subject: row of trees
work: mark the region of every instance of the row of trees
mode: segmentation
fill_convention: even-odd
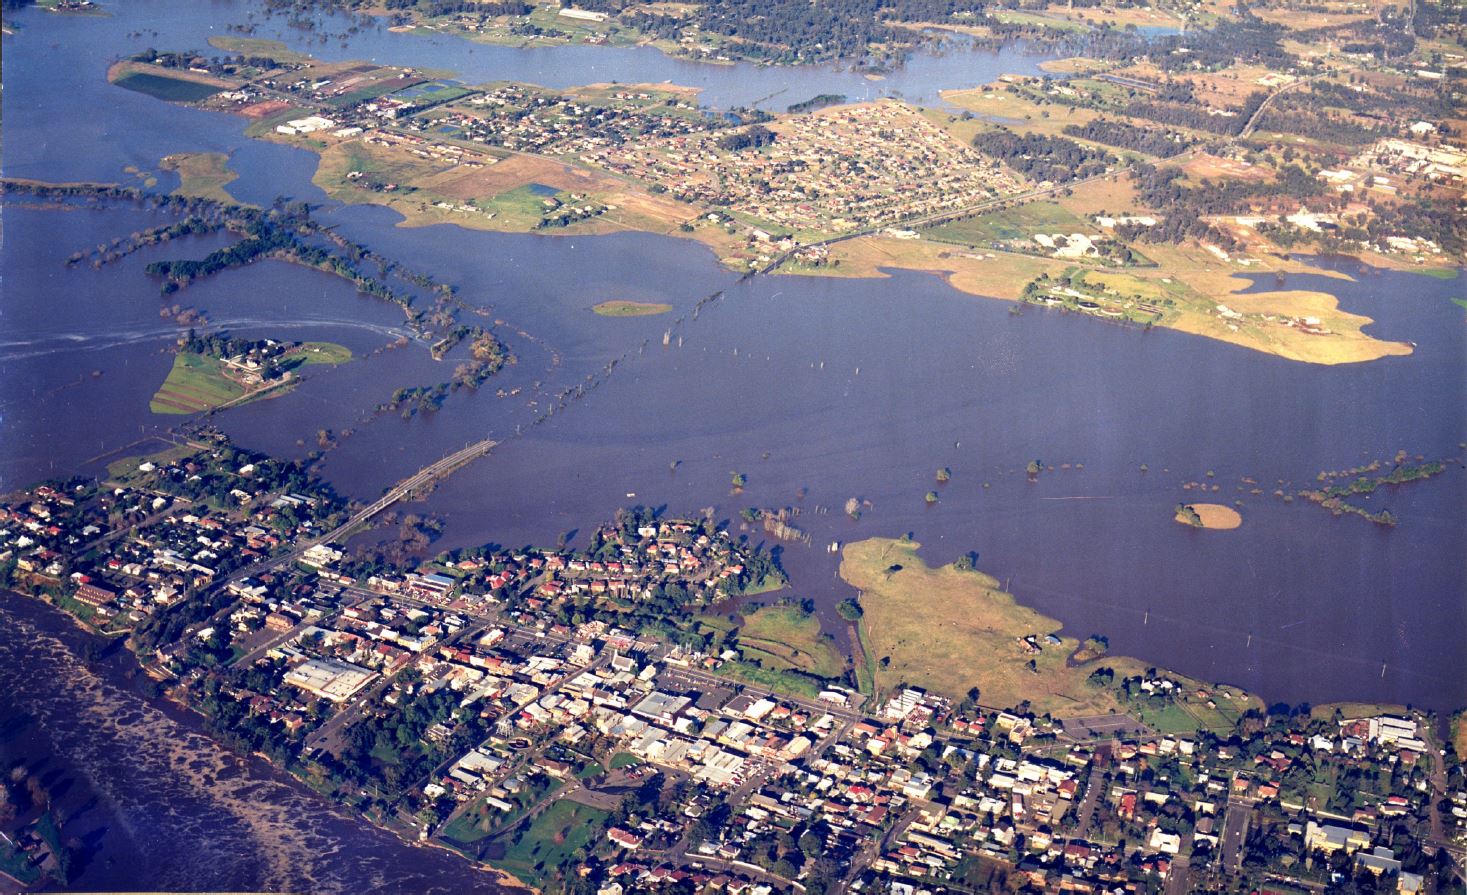
[[[1064,183],[1093,176],[1104,172],[1117,162],[1116,157],[1109,153],[1065,138],[1038,134],[1021,135],[1005,129],[981,132],[972,139],[972,146],[1032,180]]]

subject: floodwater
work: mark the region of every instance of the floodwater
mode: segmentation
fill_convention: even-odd
[[[827,544],[911,532],[931,563],[976,550],[980,565],[1075,636],[1106,633],[1114,650],[1200,677],[1237,683],[1276,701],[1363,699],[1448,708],[1466,704],[1467,478],[1459,462],[1433,481],[1377,492],[1366,505],[1400,517],[1393,530],[1272,495],[1313,486],[1317,474],[1394,456],[1461,457],[1467,436],[1467,332],[1457,298],[1463,281],[1360,271],[1352,261],[1319,260],[1355,277],[1287,276],[1286,287],[1332,291],[1380,337],[1416,342],[1413,356],[1335,368],[1304,365],[1173,332],[1146,332],[965,295],[924,274],[868,280],[768,277],[741,282],[695,242],[635,233],[593,238],[485,234],[447,226],[401,229],[392,211],[327,204],[318,214],[350,237],[459,287],[464,301],[487,310],[519,361],[476,393],[455,393],[438,414],[374,414],[395,388],[447,380],[455,359],[434,363],[421,345],[384,350],[401,335],[401,313],[324,274],[269,261],[200,282],[170,297],[237,335],[338,340],[360,356],[340,368],[314,371],[293,393],[223,413],[214,421],[245,446],[302,457],[324,427],[342,437],[322,469],[341,491],[363,498],[466,442],[491,435],[503,444],[438,488],[422,507],[449,521],[442,545],[543,543],[581,535],[631,502],[737,521],[740,508],[796,506],[813,545],[787,544],[781,554],[798,593],[828,610],[847,593]],[[320,55],[457,69],[467,81],[510,77],[559,86],[598,80],[691,82],[717,108],[760,100],[775,109],[823,92],[881,91],[930,100],[938,88],[971,86],[1004,71],[1032,71],[1037,58],[967,52],[923,57],[880,82],[839,70],[693,65],[648,50],[577,47],[517,50],[373,30],[326,41],[263,16],[253,4],[168,1],[97,18],[20,13],[21,32],[4,38],[5,174],[46,179],[128,180],[173,151],[231,152],[236,197],[262,203],[282,194],[320,202],[310,153],[244,139],[242,120],[169,106],[104,83],[106,64],[136,50],[199,47],[234,21],[257,20],[256,37],[276,37]],[[5,754],[54,760],[98,798],[99,856],[82,882],[103,889],[128,881],[106,861],[146,842],[165,809],[188,815],[172,844],[218,827],[242,857],[157,866],[132,887],[365,889],[438,886],[395,876],[402,861],[432,862],[425,851],[399,855],[381,835],[344,817],[314,826],[314,803],[288,800],[264,821],[179,770],[171,750],[114,780],[101,771],[176,735],[211,756],[197,772],[295,792],[266,769],[214,752],[188,721],[128,690],[117,668],[87,669],[53,613],[1,601],[0,675],[11,676]],[[186,419],[150,414],[147,401],[168,369],[167,345],[180,332],[143,269],[152,259],[202,256],[228,237],[197,238],[147,250],[98,271],[65,257],[163,218],[134,208],[45,210],[7,203],[0,281],[0,490],[85,469]],[[1232,532],[1195,532],[1170,520],[1189,480],[1218,485],[1213,501],[1241,504],[1244,526]],[[293,872],[271,863],[277,834],[297,823],[333,864]],[[601,319],[589,307],[608,298],[670,303],[668,316]],[[140,720],[82,725],[97,687]],[[594,385],[538,426],[533,422],[576,385]],[[857,522],[840,509],[853,496],[871,504]],[[353,877],[344,856],[382,855]],[[1036,458],[1051,468],[1030,484],[1023,467]],[[729,493],[733,471],[748,477],[742,494]]]

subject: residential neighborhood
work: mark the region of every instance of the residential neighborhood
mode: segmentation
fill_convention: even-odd
[[[1231,730],[1165,721],[1187,685],[1159,670],[1120,683],[1137,717],[1064,719],[901,688],[879,695],[785,671],[795,690],[771,687],[739,637],[710,638],[678,625],[779,574],[766,554],[704,519],[668,519],[634,508],[593,532],[588,550],[458,550],[408,568],[386,566],[315,538],[344,506],[293,466],[213,442],[118,466],[109,482],[40,485],[0,509],[0,558],[8,584],[51,599],[101,632],[123,632],[165,691],[198,709],[224,739],[269,756],[408,840],[431,840],[556,890],[649,891],[1063,892],[1320,891],[1435,892],[1458,872],[1467,836],[1467,798],[1460,761],[1440,737],[1439,718],[1409,710],[1354,713],[1342,707],[1279,706],[1243,714]]]

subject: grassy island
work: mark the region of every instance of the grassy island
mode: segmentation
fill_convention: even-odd
[[[179,350],[168,375],[151,400],[150,408],[153,413],[183,415],[203,412],[279,395],[293,389],[300,380],[295,374],[296,368],[309,365],[337,365],[352,359],[351,351],[344,346],[327,342],[308,342],[286,345],[271,357],[268,367],[250,363],[238,356],[183,349]],[[260,373],[264,369],[273,369],[275,374],[267,378]]]
[[[671,304],[623,300],[609,300],[595,305],[592,309],[597,315],[607,317],[632,317],[655,316],[670,312],[673,308]]]
[[[180,177],[179,187],[174,191],[176,195],[203,198],[232,204],[236,199],[226,191],[226,186],[237,178],[237,174],[228,167],[228,156],[223,153],[211,152],[179,153],[162,158],[161,167],[165,170],[176,172]]]

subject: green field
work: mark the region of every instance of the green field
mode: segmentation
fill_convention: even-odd
[[[1086,26],[1080,23],[1055,19],[1031,13],[1004,11],[996,13],[995,18],[1006,24],[1020,24],[1048,28],[1061,31],[1067,31],[1082,32],[1087,30]]]
[[[179,415],[199,413],[254,395],[260,397],[279,394],[293,387],[294,381],[256,388],[252,391],[223,374],[224,365],[220,359],[189,352],[181,352],[176,355],[170,372],[149,403],[152,413]],[[325,342],[307,342],[287,353],[286,369],[309,365],[336,365],[351,359],[351,351],[343,346]]]
[[[738,641],[747,658],[758,659],[764,667],[774,670],[794,669],[825,678],[839,677],[844,670],[844,662],[828,638],[821,634],[819,619],[795,606],[779,605],[761,608],[746,617],[738,635]]]
[[[592,309],[598,316],[613,317],[632,317],[653,316],[667,313],[674,309],[671,304],[632,301],[628,300],[610,300],[594,305]]]
[[[223,153],[206,152],[202,153],[179,153],[165,157],[161,163],[162,169],[177,172],[180,177],[179,187],[174,191],[175,195],[204,198],[224,202],[235,202],[234,198],[225,187],[238,177],[228,166],[228,156]]]
[[[533,229],[542,219],[548,207],[544,202],[553,196],[544,195],[536,191],[531,184],[514,188],[485,199],[476,199],[473,204],[493,213],[508,225],[525,230]]]
[[[1411,269],[1411,272],[1438,279],[1447,280],[1454,280],[1460,275],[1460,271],[1456,268],[1428,268],[1426,269]]]
[[[713,672],[717,675],[746,684],[766,688],[773,691],[811,698],[817,697],[823,688],[821,682],[789,669],[775,670],[741,661],[726,661]]]
[[[1118,705],[1112,694],[1088,682],[1089,670],[1070,667],[1065,658],[1080,644],[1070,638],[1034,654],[1024,648],[1020,638],[1055,633],[1060,623],[1016,602],[1013,596],[1001,590],[996,579],[977,571],[963,571],[952,566],[928,567],[918,555],[916,541],[875,539],[845,545],[839,574],[861,593],[863,648],[875,662],[873,688],[879,698],[902,682],[957,699],[974,686],[980,687],[984,704],[1008,708],[1028,699],[1035,711],[1065,716],[1103,714]],[[1120,677],[1127,666],[1112,660]]]
[[[108,464],[107,469],[108,478],[112,480],[125,481],[138,474],[138,467],[144,462],[151,462],[157,465],[165,465],[197,453],[197,449],[187,444],[168,448],[159,452],[142,456],[127,457]]]
[[[609,762],[610,769],[617,770],[639,763],[639,759],[633,754],[625,752],[618,752],[613,755]]]
[[[575,865],[575,854],[594,842],[610,814],[605,811],[563,799],[556,802],[534,819],[527,828],[508,838],[503,856],[490,861],[496,866],[511,873],[524,882],[534,885],[542,884],[549,874]]]
[[[223,375],[218,359],[192,353],[178,353],[169,374],[150,402],[150,411],[159,414],[191,414],[204,411],[244,396],[247,389]]]
[[[132,72],[122,76],[113,82],[118,86],[170,102],[198,102],[220,92],[223,88],[194,81],[139,72]]]
[[[931,239],[970,245],[980,245],[992,242],[1031,238],[1035,233],[1071,233],[1092,228],[1083,220],[1052,201],[1036,201],[1014,208],[982,215],[971,219],[952,222],[924,232],[924,236]]]

